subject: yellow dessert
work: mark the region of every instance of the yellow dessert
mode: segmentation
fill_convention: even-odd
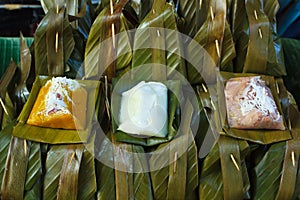
[[[47,81],[47,82],[40,90],[32,110],[26,124],[52,128],[73,129],[81,130],[85,128],[86,124],[86,116],[87,92],[76,80],[68,79],[64,77],[53,77],[52,79]]]

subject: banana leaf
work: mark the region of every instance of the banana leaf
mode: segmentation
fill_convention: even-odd
[[[287,71],[287,76],[283,77],[285,85],[286,85],[287,89],[291,92],[295,99],[299,109],[300,107],[300,93],[297,91],[300,91],[300,79],[298,78],[300,75],[300,71],[298,66],[297,68],[299,61],[300,63],[300,57],[298,53],[296,53],[300,51],[300,41],[298,40],[286,38],[282,38],[281,41],[283,49],[284,55],[284,59]]]
[[[68,145],[55,145],[49,148],[51,149],[47,152],[47,154],[45,164],[44,180],[43,185],[43,192],[42,190],[43,198],[41,199],[47,199],[51,200],[57,199],[57,194],[61,172],[64,160],[64,157],[68,147]]]
[[[225,71],[234,72],[233,64],[232,61],[235,57],[236,56],[235,45],[233,39],[233,38],[228,21],[226,21],[225,24],[225,28],[223,41],[221,59],[220,69],[221,71]]]
[[[189,1],[191,0],[178,0],[178,15],[184,19],[184,23],[182,28],[182,32],[192,38],[193,38],[199,29],[200,27],[200,22],[199,18],[200,12],[200,5],[199,1],[195,0]]]
[[[179,72],[182,76],[186,77],[187,75],[185,63],[183,57],[184,57],[183,40],[182,36],[178,32],[178,28],[176,22],[176,17],[174,13],[174,8],[171,4],[166,4],[165,6],[164,19],[164,27],[167,29],[165,33],[165,38],[166,58],[166,62],[167,66],[169,66],[168,74],[168,78],[171,79],[175,79],[174,74],[173,76],[172,70],[176,70],[176,72]]]
[[[53,8],[65,6],[69,15],[75,17],[83,17],[81,16],[85,15],[85,8],[86,2],[82,0],[81,0],[80,5],[78,4],[78,0],[76,1],[57,0],[41,0],[41,4],[44,11],[46,13]],[[81,8],[78,14],[78,8],[80,6]],[[75,26],[74,28],[76,28]]]
[[[284,157],[286,146],[286,142],[280,142],[272,145],[270,147],[266,154],[264,156],[262,160],[255,166],[254,171],[253,177],[254,181],[253,188],[253,199],[275,199],[279,188],[281,176],[282,174],[282,169]]]
[[[95,136],[95,132],[90,138],[83,151],[82,159],[79,171],[78,180],[78,186],[77,199],[83,199],[92,200],[96,198],[95,194],[96,194],[97,189],[96,178],[95,164],[94,151],[90,149],[94,149]]]
[[[115,4],[113,8],[113,12],[114,13],[110,14],[110,9],[107,7],[101,11],[95,20],[91,28],[88,39],[85,52],[85,78],[97,77],[98,79],[101,78],[102,74],[107,75],[109,82],[114,77],[117,69],[116,66],[116,61],[120,54],[125,53],[124,58],[126,62],[121,64],[117,67],[121,68],[128,65],[131,59],[131,51],[129,40],[127,37],[127,33],[120,33],[126,30],[125,25],[126,22],[122,16],[122,10],[126,4],[127,4],[128,0],[122,0]],[[123,37],[119,40],[118,33]],[[113,36],[113,30],[115,31]],[[114,26],[114,29],[111,27]]]
[[[71,143],[79,143],[86,142],[92,129],[92,121],[94,120],[94,116],[95,106],[99,88],[99,82],[90,80],[77,80],[86,90],[88,95],[87,110],[87,114],[86,119],[87,125],[84,130],[69,130],[48,128],[35,126],[26,124],[28,118],[38,94],[40,88],[52,77],[42,76],[38,76],[31,91],[29,98],[22,111],[18,118],[18,124],[14,128],[13,135],[18,137],[23,138],[34,141],[39,142],[54,144]]]
[[[24,189],[25,184],[29,153],[30,153],[30,149],[27,141],[26,140],[15,137],[11,137],[10,145],[9,148],[6,161],[4,174],[3,175],[1,191],[1,199],[23,199]]]
[[[232,0],[229,9],[228,15],[229,19],[229,23],[230,25],[234,43],[235,43],[236,52],[236,56],[234,60],[233,59],[234,67],[234,72],[236,72],[241,73],[243,69],[246,56],[247,52],[249,37],[249,23],[247,18],[247,14],[245,11],[245,1],[236,0]]]
[[[226,137],[227,136],[220,136],[218,143],[219,145],[220,156],[222,173],[223,185],[224,195],[224,199],[241,199],[244,197],[243,184],[243,180],[242,176],[241,167],[240,150],[239,148],[238,141],[234,139]],[[234,160],[236,161],[231,160],[233,155]],[[236,162],[237,166],[236,167],[234,162]]]
[[[282,175],[281,177],[279,190],[277,194],[276,199],[281,199],[285,198],[288,199],[292,199],[294,192],[297,187],[296,184],[298,167],[299,165],[300,143],[300,115],[296,108],[295,107],[291,105],[289,108],[289,118],[291,125],[291,132],[293,139],[286,142],[286,148],[284,160],[283,164]]]
[[[181,128],[180,135],[168,143],[161,144],[155,151],[150,158],[149,162],[152,185],[155,200],[156,199],[177,199],[194,198],[194,192],[198,185],[198,165],[197,150],[195,142],[191,131],[190,126],[192,118],[193,109],[192,104],[186,102],[183,116],[182,120],[183,125]]]
[[[66,68],[67,68],[65,72],[65,76],[69,78],[76,79],[82,79],[84,75],[83,68],[84,57],[85,45],[85,41],[84,37],[80,34],[78,30],[74,30],[73,28],[73,36],[75,41],[76,41],[73,51],[68,60]]]
[[[14,124],[12,122],[11,124],[7,124],[0,132],[0,147],[1,145],[0,152],[0,185],[2,185],[2,182],[5,169],[5,163],[7,159],[7,154],[9,149],[11,138],[11,133],[13,129]],[[0,194],[1,196],[1,191]]]
[[[219,145],[219,143],[215,143],[215,144],[211,150],[208,155],[204,160],[201,169],[199,189],[199,199],[224,199],[225,190],[224,189],[224,182],[223,184],[224,177],[222,177],[222,169],[228,165],[221,166],[221,160],[220,156],[222,157],[221,151]],[[238,147],[241,158],[242,164],[241,170],[243,180],[242,184],[243,188],[243,192],[246,193],[249,189],[250,185],[247,170],[245,166],[245,162],[243,161],[248,154],[249,150],[249,146],[246,141],[238,140]],[[227,141],[223,140],[223,144],[228,145]],[[229,160],[231,166],[234,164]],[[235,185],[236,187],[240,187],[241,185]],[[236,188],[232,186],[231,184],[232,189]],[[233,169],[236,170],[236,168]],[[228,139],[230,138],[225,138]],[[232,183],[235,184],[237,183]]]
[[[116,142],[113,136],[112,137],[114,157],[115,176],[116,192],[116,199],[153,199],[152,195],[151,182],[150,177],[148,172],[149,170],[147,164],[147,159],[146,155],[142,146],[135,145]]]
[[[36,74],[41,75],[59,74],[64,72],[65,66],[73,50],[74,46],[74,41],[71,26],[68,19],[65,15],[65,8],[60,9],[57,15],[54,7],[51,11],[47,13],[39,24],[38,28],[35,32],[34,41],[34,50],[35,66],[35,70]],[[57,53],[56,50],[56,33],[59,33],[57,37]],[[60,26],[60,30],[56,30],[59,28],[56,26]],[[54,62],[49,64],[49,61]],[[55,20],[52,19],[55,18]]]
[[[269,38],[272,33],[270,33],[270,25],[268,17],[264,12],[262,8],[263,8],[263,2],[256,0],[247,0],[245,4],[246,8],[247,15],[248,17],[250,30],[247,54],[243,71],[243,73],[251,73],[266,74],[268,54],[269,52]]]
[[[22,34],[21,32],[20,35],[20,59],[21,61],[20,66],[20,70],[17,71],[20,72],[20,76],[18,76],[19,74],[14,75],[20,78],[19,79],[15,88],[14,87],[13,96],[13,100],[16,107],[16,113],[20,113],[24,105],[28,98],[29,94],[26,84],[30,72],[31,66],[31,57],[30,50],[27,45],[25,39]]]
[[[97,182],[97,199],[100,200],[112,199],[116,199],[115,182],[115,175],[114,168],[111,166],[114,166],[114,156],[113,147],[110,142],[111,134],[109,133],[106,138],[102,141],[97,140],[97,137],[95,141],[96,143],[101,145],[95,145],[95,158],[97,158],[96,162]],[[110,162],[110,167],[109,165],[102,162],[100,161],[105,158],[109,160]]]
[[[145,167],[145,163],[149,164],[148,163],[147,157],[144,150],[142,146],[134,145],[132,145],[133,151],[136,155],[135,157],[134,155],[134,171],[137,173],[133,173],[134,198],[137,199],[149,199],[149,200],[153,199],[153,194],[151,186],[151,182],[150,175],[148,171],[149,169],[148,164],[146,169]]]
[[[68,146],[65,153],[65,154],[59,181],[57,195],[57,199],[76,199],[78,194],[78,181],[79,171],[81,163],[84,146],[83,144],[73,144]]]
[[[167,76],[165,67],[166,65],[165,39],[165,31],[163,30],[164,24],[164,14],[166,2],[164,1],[159,1],[155,0],[152,6],[151,12],[148,13],[139,26],[136,31],[134,39],[133,55],[132,64],[132,68],[136,70],[132,72],[132,76],[134,79],[145,80],[151,79],[154,80],[165,80]]]
[[[170,141],[176,134],[178,125],[176,122],[179,117],[179,113],[175,110],[179,109],[179,99],[181,99],[181,85],[179,81],[168,81],[162,82],[167,86],[168,90],[168,133],[165,138],[155,137],[143,138],[130,135],[121,131],[117,130],[119,122],[118,118],[120,109],[122,94],[123,92],[128,90],[137,84],[138,82],[133,81],[128,77],[123,76],[122,79],[116,80],[113,81],[114,88],[112,96],[112,112],[113,120],[112,124],[115,140],[119,142],[124,142],[141,145],[146,146],[153,146],[161,143]]]
[[[219,157],[219,151],[217,143],[216,142],[214,146],[211,150],[208,155],[204,160],[201,171],[200,175],[199,186],[199,199],[215,199],[219,200],[223,199],[223,185],[221,169]]]
[[[129,2],[130,6],[134,9],[136,14],[137,14],[139,21],[140,23],[148,13],[150,10],[152,6],[153,0],[137,0],[135,1],[131,1]]]
[[[211,0],[208,8],[212,11],[207,16],[206,20],[197,33],[193,39],[194,41],[189,44],[187,51],[190,63],[187,68],[188,74],[188,79],[191,84],[200,84],[205,82],[208,84],[215,83],[216,79],[216,70],[219,65],[221,59],[223,42],[224,34],[225,30],[226,14],[226,0]]]
[[[284,130],[251,130],[253,129],[246,130],[231,128],[229,127],[227,119],[226,111],[225,96],[224,91],[225,85],[227,80],[234,77],[238,77],[255,76],[255,74],[243,74],[235,73],[221,72],[218,78],[218,88],[217,86],[218,93],[219,111],[221,123],[224,130],[226,134],[233,137],[250,141],[262,144],[268,144],[272,143],[286,140],[291,139],[291,136],[288,129]],[[261,75],[261,78],[269,85],[267,85],[270,89],[274,98],[276,104],[280,114],[284,117],[284,115],[277,92],[275,79],[273,77]],[[281,91],[281,93],[286,93],[286,91]]]
[[[2,78],[1,77],[0,84],[0,97],[3,102],[5,106],[8,105],[5,101],[6,99],[7,90],[16,72],[17,66],[12,60],[11,62]],[[4,112],[5,112],[1,104],[0,109],[0,129],[1,131],[4,127],[2,123],[3,123]],[[11,121],[14,117],[14,114],[13,116],[11,112],[10,114],[11,115],[7,117],[11,117]],[[8,113],[8,111],[10,110],[6,109]]]
[[[278,37],[277,30],[276,15],[279,9],[279,5],[278,1],[266,0],[264,0],[264,11],[268,17],[270,22],[270,33],[272,33],[270,37],[269,38],[269,44],[268,51],[269,49],[268,56],[267,65],[267,69],[266,71],[268,75],[279,76],[285,76],[286,74],[286,70],[284,62],[283,51],[279,36]]]
[[[179,79],[175,77],[179,71],[180,75],[186,76],[186,71],[184,62],[183,41],[182,35],[178,33],[174,11],[174,7],[164,1],[155,1],[152,8],[152,11],[148,13],[137,29],[135,34],[133,51],[132,68],[134,69],[132,73],[133,79],[143,80],[147,80],[149,79],[154,80]]]
[[[41,150],[40,143],[30,142],[30,152],[28,160],[28,164],[25,182],[24,195],[24,199],[41,199],[41,194],[42,186],[41,188],[42,182],[42,163]]]

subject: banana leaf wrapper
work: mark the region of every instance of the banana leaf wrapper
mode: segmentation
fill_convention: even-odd
[[[117,131],[119,119],[116,119],[119,115],[120,110],[122,93],[128,90],[137,84],[139,82],[132,81],[129,79],[120,79],[118,83],[117,80],[114,80],[115,84],[113,84],[119,86],[114,88],[114,95],[112,99],[112,113],[113,119],[112,124],[115,140],[118,142],[123,142],[141,145],[146,146],[153,146],[161,143],[170,141],[177,133],[179,125],[177,122],[180,117],[177,111],[179,108],[179,101],[181,98],[181,92],[180,94],[181,85],[179,81],[170,81],[172,80],[162,82],[167,86],[168,90],[168,135],[164,138],[155,137],[143,138],[133,136],[118,130]]]
[[[234,198],[237,194],[241,198],[246,198],[247,191],[250,189],[250,183],[248,174],[245,162],[245,158],[249,152],[249,146],[247,142],[242,140],[237,140],[229,138],[225,136],[220,136],[222,141],[220,142],[216,142],[212,149],[204,160],[201,169],[199,189],[199,199],[221,199]],[[235,157],[240,170],[239,172],[230,158],[230,153],[233,149],[237,149],[234,152],[240,154],[240,158]],[[234,189],[238,188],[238,190]]]
[[[223,41],[225,33],[226,15],[226,1],[222,0],[211,0],[209,4],[209,8],[210,12],[206,11],[207,13],[206,20],[199,30],[196,34],[192,41],[187,48],[187,54],[190,63],[187,67],[188,79],[191,84],[199,84],[204,83],[211,84],[216,82],[216,71],[220,64],[223,46]],[[230,37],[226,38],[230,40]],[[199,70],[196,69],[199,68]]]
[[[85,148],[83,144],[72,144],[68,146],[66,150],[62,167],[59,180],[57,194],[57,199],[76,199],[78,194],[78,182],[79,170],[81,165],[82,157],[84,149]]]
[[[43,176],[43,178],[42,199],[47,199],[52,200],[57,199],[57,193],[59,185],[60,177],[64,160],[64,158],[68,148],[68,145],[52,145],[54,146],[50,146],[45,159],[45,166]]]
[[[66,65],[69,58],[74,48],[75,43],[73,37],[72,28],[68,19],[65,13],[65,8],[59,8],[59,12],[56,14],[56,8],[50,9],[39,24],[34,37],[34,48],[35,70],[36,75],[63,75],[67,69]]]
[[[114,5],[113,12],[111,15],[109,7],[104,8],[97,17],[94,22],[91,28],[88,38],[85,53],[85,78],[89,78],[94,77],[100,78],[102,75],[106,75],[110,83],[115,76],[116,76],[116,72],[121,69],[125,67],[130,63],[132,55],[131,46],[130,40],[128,34],[125,32],[128,28],[127,22],[122,13],[123,8],[127,4],[128,0],[122,0]],[[113,34],[113,29],[115,31]]]
[[[268,150],[262,158],[254,168],[252,177],[253,179],[253,194],[252,199],[275,199],[279,188],[281,178],[285,152],[286,146],[286,142],[279,142],[271,145]]]
[[[8,152],[10,144],[11,138],[11,134],[13,129],[14,123],[10,123],[12,124],[7,124],[0,132],[0,146],[1,144],[0,153],[0,185],[2,185],[3,176],[5,171],[5,165],[8,154]],[[1,191],[0,194],[1,196]]]
[[[139,80],[147,80],[149,79],[161,81],[165,80],[178,79],[178,73],[186,78],[186,70],[184,61],[183,39],[177,31],[178,29],[174,12],[174,7],[170,4],[163,1],[154,1],[151,11],[148,13],[139,26],[136,31],[134,39],[132,65],[132,78]]]
[[[297,192],[297,184],[298,186],[297,180],[300,177],[297,177],[297,173],[299,173],[299,165],[300,143],[300,114],[296,108],[292,105],[289,108],[289,118],[291,125],[291,132],[293,139],[286,142],[286,148],[283,165],[282,172],[282,174],[280,182],[279,190],[276,196],[276,199],[295,199],[295,195],[296,196],[300,194],[299,189]]]
[[[94,130],[88,142],[83,150],[83,152],[79,170],[78,179],[78,184],[77,199],[84,199],[91,200],[96,199],[97,185],[96,180],[97,180],[96,176],[95,159],[94,154],[95,140],[96,130]]]
[[[28,159],[30,150],[28,143],[26,140],[15,137],[11,137],[11,139],[7,157],[6,162],[5,170],[3,176],[2,184],[1,189],[1,199],[23,199],[24,188],[25,182],[28,163]]]
[[[77,80],[87,91],[88,96],[87,107],[87,118],[86,116],[87,123],[87,127],[83,130],[68,130],[48,128],[29,125],[26,123],[39,92],[40,88],[52,77],[42,76],[38,76],[31,91],[29,98],[22,111],[18,119],[18,124],[14,128],[13,134],[14,136],[34,141],[52,144],[73,143],[86,143],[92,128],[92,124],[94,117],[95,106],[99,88],[99,81],[83,80]]]
[[[112,133],[110,131],[103,140],[99,140],[101,139],[96,137],[95,144],[95,157],[97,158],[95,161],[96,167],[97,189],[97,199],[100,200],[112,199],[116,199],[116,195],[115,174],[114,170],[111,166],[114,166],[114,152],[113,147],[110,142]],[[101,159],[99,158],[105,158],[109,159],[110,166],[109,166],[100,161]]]
[[[279,76],[286,75],[285,67],[283,61],[283,56],[281,46],[279,42],[278,37],[276,33],[276,25],[275,16],[279,6],[277,1],[268,1],[248,0],[245,2],[245,6],[249,22],[250,31],[249,36],[248,48],[244,66],[243,73],[254,73],[270,75],[275,76]]]
[[[13,61],[11,61],[5,73],[1,79],[0,82],[0,97],[4,104],[6,110],[10,116],[7,116],[13,120],[14,116],[12,112],[8,112],[10,111],[13,111],[14,113],[14,109],[8,109],[7,106],[10,105],[6,103],[7,98],[6,97],[8,88],[16,72],[17,66]],[[5,111],[2,105],[0,107],[0,129],[1,131],[3,127],[4,129],[3,119],[4,121]],[[13,107],[13,105],[10,106]]]
[[[150,158],[149,162],[151,173],[150,171],[151,176],[153,192],[155,199],[195,199],[195,190],[198,185],[198,166],[197,149],[190,126],[192,118],[193,109],[192,105],[188,101],[185,105],[183,121],[183,125],[181,130],[181,134],[175,138],[170,142],[159,145],[155,151]]]
[[[31,142],[29,143],[30,149],[30,153],[29,153],[27,170],[26,175],[24,190],[24,199],[41,199],[42,193],[41,195],[42,187],[42,164],[41,147],[41,143]]]
[[[218,80],[217,90],[218,94],[218,110],[220,118],[220,122],[224,131],[226,135],[241,139],[244,139],[249,141],[258,143],[263,144],[268,144],[272,143],[287,140],[292,138],[288,129],[284,130],[261,130],[263,129],[255,130],[251,129],[247,130],[231,128],[229,127],[227,119],[224,89],[225,87],[226,81],[234,77],[238,77],[253,76],[256,74],[242,74],[234,73],[220,72]],[[265,81],[267,85],[270,89],[279,112],[285,120],[285,115],[283,111],[280,103],[280,99],[277,92],[277,84],[274,78],[270,76],[261,75],[261,78]],[[287,91],[281,91],[282,93]],[[285,123],[285,127],[288,127],[286,125]]]

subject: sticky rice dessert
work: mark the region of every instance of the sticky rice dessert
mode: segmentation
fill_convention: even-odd
[[[44,127],[54,128],[71,129],[84,129],[86,125],[86,116],[87,92],[76,80],[68,79],[64,77],[53,77],[52,79],[47,81],[45,85],[41,88],[29,117],[27,121],[27,124],[39,126]]]
[[[260,78],[260,76],[252,76],[250,77],[242,77],[229,79],[226,84],[225,90],[225,94],[227,111],[227,115],[229,126],[233,128],[244,129],[274,129],[285,130],[283,119],[279,112],[273,97],[270,89],[266,86],[265,81]]]

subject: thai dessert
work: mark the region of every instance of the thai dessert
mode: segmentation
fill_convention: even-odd
[[[53,77],[52,79],[48,80],[44,86],[42,86],[37,97],[29,117],[27,121],[27,124],[43,127],[81,130],[85,128],[86,124],[87,93],[85,89],[80,85],[78,81],[66,78],[67,77]]]
[[[277,107],[270,89],[266,84],[264,80],[262,80],[260,76],[251,76],[249,77],[244,77],[232,78],[227,81],[225,89],[226,106],[227,110],[227,115],[229,126],[233,128],[244,129],[273,129],[286,130],[283,122],[283,118],[280,114]]]
[[[148,82],[142,81],[135,86],[129,90],[122,93],[121,102],[121,106],[119,116],[119,125],[118,129],[126,133],[134,135],[145,136],[165,137],[167,135],[168,109],[168,96],[167,94],[168,90],[166,86],[162,83],[156,82]]]

